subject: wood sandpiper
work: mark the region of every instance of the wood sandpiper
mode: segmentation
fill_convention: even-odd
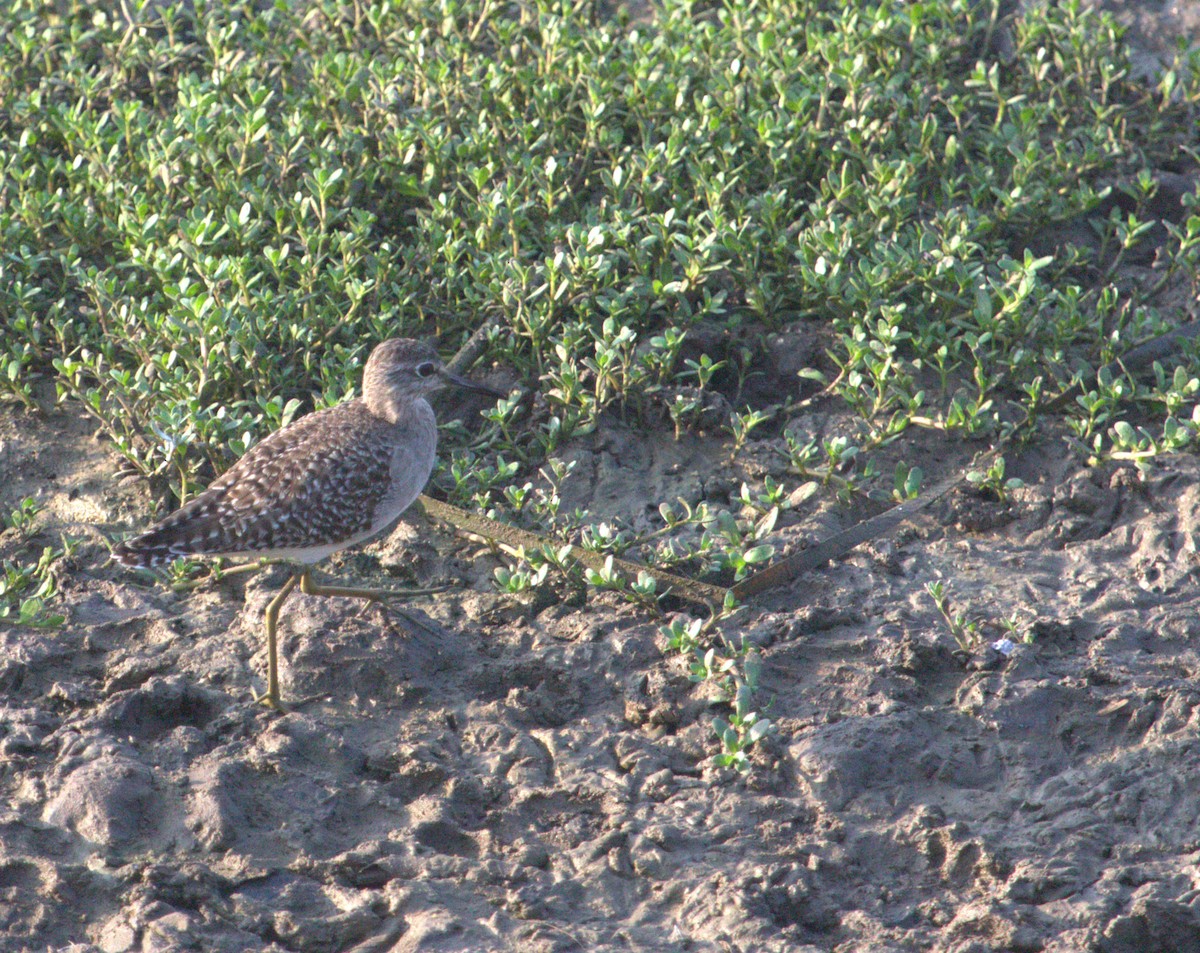
[[[430,344],[398,337],[379,344],[370,355],[363,374],[362,397],[303,417],[261,441],[200,495],[141,534],[114,547],[116,561],[129,568],[148,568],[186,556],[282,558],[301,564],[265,610],[268,657],[267,691],[256,700],[278,710],[282,708],[278,675],[276,627],[281,606],[297,583],[304,594],[381,600],[404,594],[389,590],[320,585],[311,578],[311,566],[332,553],[363,542],[389,528],[420,493],[434,466],[438,427],[427,396],[447,383],[499,397],[506,395],[448,372]]]

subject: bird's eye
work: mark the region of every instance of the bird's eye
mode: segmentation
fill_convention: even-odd
[[[419,378],[428,378],[434,375],[436,371],[436,367],[433,361],[427,361],[416,365],[415,372]]]

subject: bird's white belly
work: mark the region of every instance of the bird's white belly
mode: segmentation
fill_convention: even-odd
[[[366,541],[377,535],[387,524],[376,529],[372,528],[342,541],[305,547],[299,547],[224,553],[219,555],[229,558],[264,559],[288,559],[308,565],[312,565],[337,552]]]

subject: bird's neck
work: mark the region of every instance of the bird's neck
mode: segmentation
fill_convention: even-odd
[[[369,411],[375,416],[383,419],[394,425],[404,425],[431,415],[431,409],[424,397],[415,397],[401,396],[391,392],[368,392],[364,397],[364,401]]]

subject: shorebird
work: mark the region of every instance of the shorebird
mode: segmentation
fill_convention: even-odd
[[[265,618],[268,652],[267,690],[255,700],[281,711],[276,632],[280,608],[296,584],[307,595],[347,597],[378,601],[406,593],[390,590],[321,585],[312,580],[311,566],[331,554],[370,539],[390,527],[418,496],[433,469],[438,426],[427,396],[447,384],[500,397],[505,394],[448,372],[430,344],[398,337],[377,345],[369,357],[363,375],[362,397],[304,416],[261,441],[197,497],[144,532],[113,547],[114,559],[127,568],[150,568],[185,556],[281,558],[300,565],[267,607]]]

